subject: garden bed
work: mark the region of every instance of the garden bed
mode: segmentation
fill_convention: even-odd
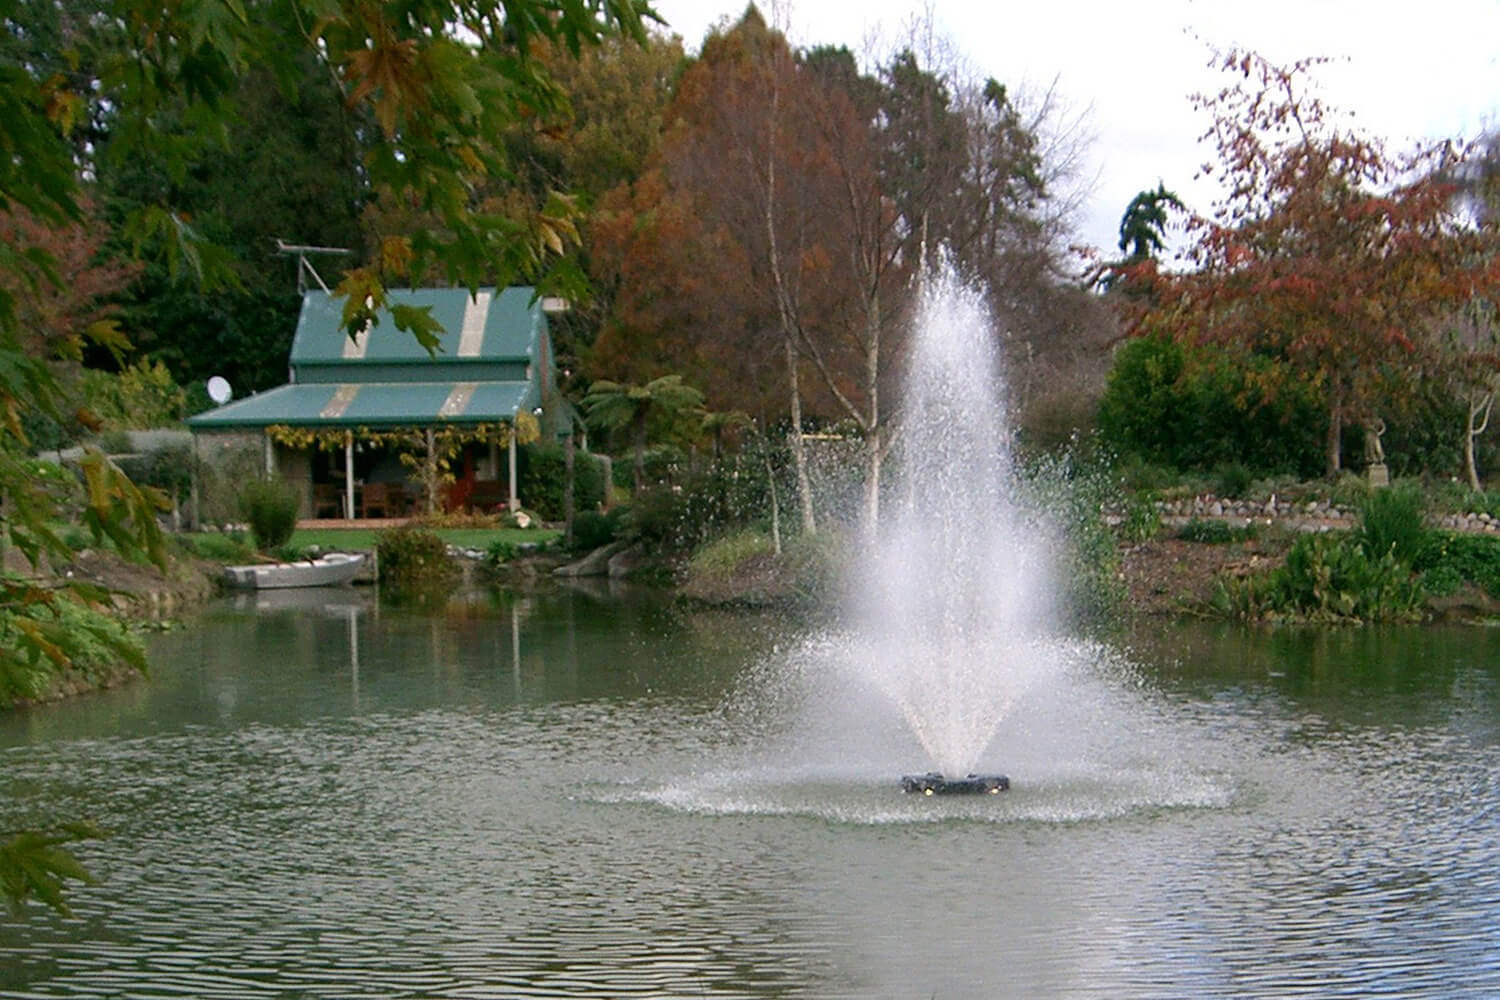
[[[1153,539],[1122,549],[1121,570],[1129,609],[1134,613],[1156,616],[1202,613],[1207,609],[1219,579],[1226,575],[1238,577],[1270,571],[1284,560],[1288,543],[1281,539],[1253,540],[1227,544],[1211,544],[1182,540],[1163,532]]]

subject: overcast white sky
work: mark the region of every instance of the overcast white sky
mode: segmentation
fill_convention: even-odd
[[[1208,68],[1211,48],[1248,47],[1279,63],[1319,55],[1337,60],[1318,69],[1321,96],[1336,108],[1353,113],[1359,126],[1400,150],[1418,138],[1471,137],[1489,122],[1500,124],[1500,0],[1136,0],[1075,0],[1055,4],[1040,0],[934,0],[929,4],[888,0],[800,0],[776,4],[763,0],[760,10],[798,45],[845,44],[863,57],[890,52],[914,18],[930,10],[938,31],[953,44],[977,77],[993,76],[1013,89],[1040,94],[1053,84],[1094,135],[1086,175],[1094,181],[1080,221],[1080,237],[1113,253],[1120,215],[1134,194],[1162,180],[1196,209],[1207,212],[1216,192],[1193,177],[1211,150],[1197,144],[1209,121],[1189,103],[1190,94],[1217,90],[1228,79]],[[746,0],[657,0],[655,7],[694,52],[710,25],[743,14]]]

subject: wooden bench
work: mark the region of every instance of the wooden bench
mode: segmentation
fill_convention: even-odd
[[[341,518],[345,515],[343,490],[336,484],[330,483],[315,483],[313,489],[313,510],[315,518]]]

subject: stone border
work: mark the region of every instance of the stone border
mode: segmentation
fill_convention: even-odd
[[[1265,502],[1225,499],[1206,494],[1187,499],[1154,502],[1154,508],[1164,523],[1179,525],[1192,520],[1226,520],[1246,524],[1277,524],[1303,531],[1323,531],[1354,527],[1358,515],[1348,508],[1323,500],[1292,502],[1279,501],[1275,495]],[[1464,533],[1479,534],[1500,534],[1500,520],[1485,512],[1443,514],[1432,519],[1432,527]]]

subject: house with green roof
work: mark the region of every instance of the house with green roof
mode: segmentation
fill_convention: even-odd
[[[447,509],[517,507],[516,440],[536,433],[543,406],[555,384],[546,308],[529,287],[499,289],[431,289],[391,290],[389,305],[423,308],[443,327],[436,352],[429,354],[412,335],[397,329],[388,307],[368,329],[351,338],[341,327],[342,299],[322,290],[304,294],[290,356],[289,383],[221,406],[188,419],[195,441],[231,435],[260,437],[268,471],[302,489],[302,517],[394,516],[427,506]],[[436,487],[438,463],[446,465],[452,481]]]

